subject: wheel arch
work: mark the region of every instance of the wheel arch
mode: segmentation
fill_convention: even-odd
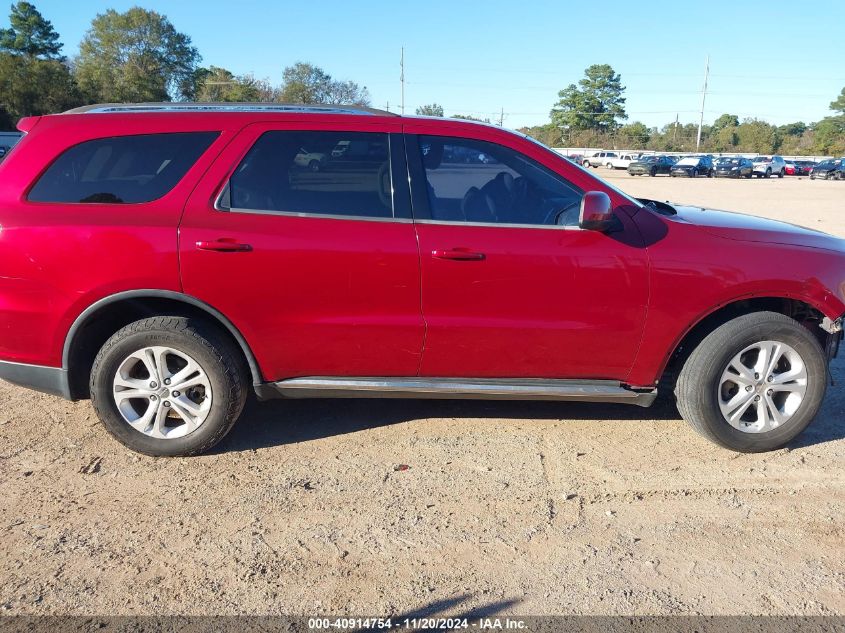
[[[703,315],[688,327],[674,344],[671,352],[664,360],[658,373],[659,385],[672,389],[676,378],[688,356],[707,335],[728,321],[746,314],[768,311],[782,314],[794,319],[807,327],[809,331],[815,335],[823,348],[827,334],[820,326],[826,315],[821,310],[808,301],[795,297],[771,296],[753,296],[736,299],[722,305]]]
[[[238,328],[222,313],[208,304],[192,296],[174,291],[155,289],[146,289],[121,292],[104,297],[88,307],[74,320],[65,338],[62,355],[62,368],[68,372],[70,394],[73,399],[84,399],[88,397],[87,387],[93,360],[103,343],[120,328],[136,320],[160,314],[191,316],[206,319],[231,338],[242,351],[255,387],[263,383],[263,376],[251,348]]]

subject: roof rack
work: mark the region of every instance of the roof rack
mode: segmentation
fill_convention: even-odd
[[[88,105],[68,110],[63,114],[100,113],[161,112],[264,112],[297,113],[354,114],[363,114],[389,116],[399,116],[394,113],[367,107],[351,105],[324,105],[286,104],[267,102],[233,102],[229,103],[195,102],[180,102],[174,103],[163,102],[159,103],[112,103]]]

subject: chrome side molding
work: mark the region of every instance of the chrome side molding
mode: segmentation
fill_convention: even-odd
[[[645,407],[650,406],[658,395],[656,390],[633,390],[613,381],[594,380],[454,378],[333,377],[303,377],[285,380],[268,385],[271,389],[262,389],[260,397],[307,398],[421,398],[446,399],[543,400],[597,402],[634,404]]]

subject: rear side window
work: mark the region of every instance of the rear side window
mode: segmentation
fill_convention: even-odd
[[[389,140],[387,133],[320,131],[271,131],[263,134],[249,151],[231,177],[229,186],[218,204],[220,208],[303,214],[388,218],[393,217]]]
[[[54,161],[29,192],[28,200],[38,202],[71,203],[140,203],[156,200],[169,192],[218,136],[219,132],[189,132],[125,136],[104,138],[84,142],[67,150]]]

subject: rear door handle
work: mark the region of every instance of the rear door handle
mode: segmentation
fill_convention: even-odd
[[[223,238],[213,241],[197,241],[196,244],[197,248],[201,250],[221,252],[247,252],[252,250],[251,245],[237,242],[235,240],[227,238]]]
[[[455,249],[439,250],[433,250],[432,253],[433,258],[460,261],[479,261],[485,259],[485,254],[478,252],[474,252],[467,249],[459,248],[453,248]]]

